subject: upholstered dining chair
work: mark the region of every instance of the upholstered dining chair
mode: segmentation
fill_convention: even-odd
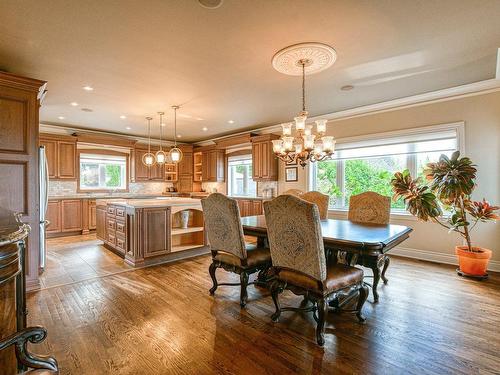
[[[300,196],[305,193],[302,190],[298,189],[289,189],[282,193],[282,195],[290,195],[297,196],[301,197]]]
[[[316,191],[310,191],[301,195],[300,198],[309,202],[316,204],[319,210],[320,218],[322,221],[328,218],[329,196],[320,192]]]
[[[204,216],[206,229],[212,255],[212,262],[209,268],[209,273],[213,282],[213,287],[209,290],[212,296],[220,285],[240,285],[241,289],[240,298],[240,303],[241,307],[245,307],[247,300],[247,286],[256,282],[249,283],[249,275],[259,271],[259,279],[263,281],[267,271],[271,265],[271,261],[269,249],[255,245],[249,245],[245,244],[244,236],[237,201],[219,193],[213,193],[206,198],[201,200]],[[227,271],[236,273],[240,275],[240,283],[218,283],[216,276],[216,268],[222,268]]]
[[[271,284],[271,293],[276,309],[272,317],[272,321],[278,321],[282,311],[304,311],[313,312],[313,316],[317,322],[316,337],[318,345],[324,345],[325,322],[330,300],[337,300],[339,296],[359,292],[357,305],[354,311],[362,323],[365,319],[362,314],[362,308],[368,293],[368,289],[363,283],[363,273],[361,269],[338,263],[327,265],[325,255],[318,207],[314,204],[290,195],[283,195],[264,203],[264,208],[273,267],[272,271],[275,278]],[[280,307],[279,296],[284,290],[289,290],[298,295],[304,295],[306,303],[302,308]],[[312,306],[307,306],[308,301],[312,301]]]
[[[359,223],[384,225],[389,223],[390,219],[390,197],[384,196],[374,192],[369,191],[357,195],[351,196],[349,204],[348,220]],[[358,263],[364,266],[374,269],[374,276],[373,288],[375,301],[378,301],[378,296],[375,291],[377,287],[380,277],[386,285],[388,281],[385,275],[390,262],[390,257],[386,254],[380,254],[377,259],[376,268],[370,261],[369,265],[367,259],[358,259]],[[383,266],[383,270],[380,274],[380,270]]]

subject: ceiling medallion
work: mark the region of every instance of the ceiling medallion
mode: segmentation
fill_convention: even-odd
[[[335,49],[328,45],[316,42],[307,42],[293,45],[284,48],[276,53],[272,59],[272,65],[278,72],[289,75],[298,76],[303,74],[301,61],[306,62],[304,66],[306,75],[309,75],[317,73],[329,68],[335,63],[337,56]]]

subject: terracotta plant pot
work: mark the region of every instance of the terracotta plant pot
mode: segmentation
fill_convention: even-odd
[[[478,247],[472,247],[473,252],[469,252],[467,246],[455,246],[455,253],[458,257],[459,263],[459,268],[461,272],[468,276],[479,276],[481,277],[487,275],[487,269],[489,261],[492,255],[492,251],[491,250]]]

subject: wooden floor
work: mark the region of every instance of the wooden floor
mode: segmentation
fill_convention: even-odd
[[[211,285],[207,270],[210,260],[208,255],[197,259],[121,273],[46,289],[28,295],[29,323],[44,325],[49,333],[46,342],[32,347],[37,353],[51,353],[58,359],[62,374],[371,374],[498,374],[500,369],[500,276],[496,273],[483,283],[458,277],[451,266],[394,258],[388,273],[390,284],[380,287],[380,303],[373,304],[371,294],[365,306],[366,324],[361,326],[351,314],[329,315],[324,349],[315,344],[314,321],[309,314],[283,313],[279,323],[271,323],[272,301],[267,291],[250,286],[248,307],[241,311],[238,302],[239,290],[234,287],[220,287],[213,298],[207,292]],[[221,280],[236,280],[224,271],[217,270]],[[287,294],[286,303],[298,304],[301,299]]]
[[[102,241],[97,240],[95,233],[91,234],[65,237],[53,238],[47,240],[47,254],[46,267],[40,278],[41,287],[44,288],[62,285],[125,271],[132,269],[120,257],[104,247]]]

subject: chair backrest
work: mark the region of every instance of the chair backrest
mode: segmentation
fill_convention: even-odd
[[[212,193],[206,198],[201,200],[205,221],[205,228],[212,251],[223,251],[234,255],[241,259],[246,259],[247,255],[244,238],[237,201],[227,197],[220,193]]]
[[[302,190],[298,189],[289,189],[282,193],[282,195],[290,195],[297,196],[301,197],[300,196],[305,193]]]
[[[320,192],[316,191],[307,192],[300,196],[300,198],[309,202],[316,204],[319,210],[320,217],[321,221],[327,219],[328,213],[329,200],[329,196]]]
[[[384,196],[377,193],[369,191],[356,195],[350,197],[348,217],[350,221],[361,223],[388,224],[390,217],[390,197]]]
[[[326,277],[326,263],[318,207],[314,204],[290,195],[281,195],[271,201],[264,202],[264,207],[272,262],[273,266],[291,269],[305,274],[319,281],[324,281]]]

